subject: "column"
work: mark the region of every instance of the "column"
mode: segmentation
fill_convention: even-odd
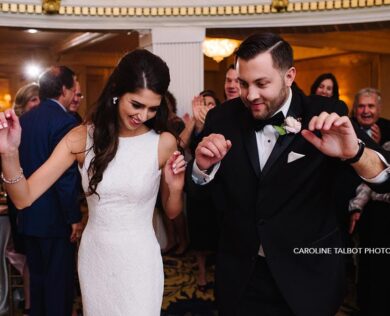
[[[204,89],[204,66],[202,49],[201,45],[205,37],[205,28],[201,27],[161,27],[151,29],[151,32],[140,31],[140,46],[151,51],[162,58],[169,65],[171,80],[169,90],[173,93],[177,100],[178,115],[181,116],[187,112],[192,114],[191,102],[192,98]]]

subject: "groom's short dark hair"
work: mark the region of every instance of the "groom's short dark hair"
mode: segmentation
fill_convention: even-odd
[[[292,48],[289,43],[282,38],[278,35],[273,33],[255,33],[244,40],[240,45],[235,53],[236,57],[236,62],[238,58],[248,61],[253,58],[262,53],[267,52],[271,54],[273,62],[274,67],[282,70],[286,70],[293,66],[293,52]]]

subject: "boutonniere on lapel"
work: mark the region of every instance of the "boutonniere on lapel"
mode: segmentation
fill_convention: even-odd
[[[302,127],[301,120],[300,118],[295,118],[291,116],[287,116],[289,117],[286,117],[283,124],[279,126],[277,125],[273,125],[273,126],[275,129],[281,136],[284,135],[291,133],[296,134],[300,132]]]

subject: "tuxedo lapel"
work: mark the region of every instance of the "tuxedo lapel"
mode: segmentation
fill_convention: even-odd
[[[277,141],[266,163],[261,172],[262,176],[265,176],[280,156],[287,148],[292,142],[298,134],[289,133],[285,135],[279,136]],[[293,93],[292,100],[287,116],[291,116],[291,117],[303,119],[302,114],[302,108],[301,101],[297,93]]]
[[[262,170],[262,175],[265,176],[274,164],[278,158],[285,150],[290,144],[293,141],[297,134],[285,134],[287,135],[279,136],[279,137],[265,165]]]
[[[243,136],[244,147],[245,147],[249,157],[252,166],[257,177],[260,177],[260,165],[257,145],[256,136],[254,130],[252,126],[252,122],[251,113],[247,110],[241,112],[241,118],[240,123]]]

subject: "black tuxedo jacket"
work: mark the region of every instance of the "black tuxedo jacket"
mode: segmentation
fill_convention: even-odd
[[[207,117],[204,134],[217,133],[222,134],[232,142],[232,147],[224,158],[214,179],[205,186],[196,185],[191,179],[192,168],[188,168],[187,187],[189,194],[199,198],[211,195],[220,217],[220,239],[217,259],[216,278],[216,291],[220,315],[237,315],[235,310],[251,274],[261,243],[266,255],[266,259],[273,276],[284,297],[295,314],[301,316],[334,316],[343,299],[344,289],[344,264],[342,255],[307,255],[294,253],[310,248],[330,248],[333,253],[335,248],[343,247],[342,239],[332,207],[331,186],[335,176],[334,167],[338,160],[324,155],[308,142],[299,134],[289,134],[280,136],[264,168],[260,170],[255,133],[252,127],[250,114],[239,98],[225,103],[220,107],[210,111]],[[314,96],[307,97],[294,89],[288,116],[302,119],[303,128],[306,128],[311,117],[325,111],[344,115],[348,112],[345,106],[329,98]],[[292,152],[306,155],[288,164],[288,155]],[[360,138],[370,142],[362,132]]]

